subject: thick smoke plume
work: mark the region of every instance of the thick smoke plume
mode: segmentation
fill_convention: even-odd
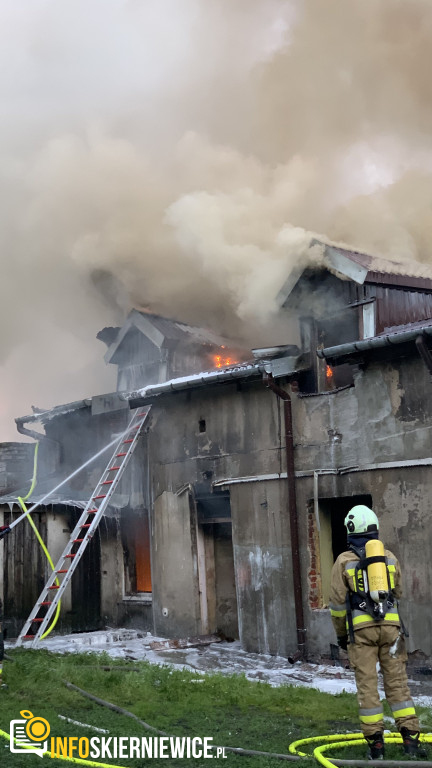
[[[116,387],[113,376],[102,365],[103,346],[93,338],[101,326],[120,322],[131,305],[141,306],[259,344],[287,342],[276,313],[275,296],[293,265],[307,262],[312,232],[396,259],[429,261],[432,224],[432,81],[429,74],[432,46],[432,7],[427,0],[296,0],[148,0],[62,0],[8,0],[0,6],[2,123],[0,129],[0,222],[2,237],[2,311],[0,439],[14,439],[12,416],[25,414],[32,403],[45,407]]]

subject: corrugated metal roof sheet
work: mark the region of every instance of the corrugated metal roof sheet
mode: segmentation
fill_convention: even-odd
[[[314,237],[309,244],[309,252],[312,257],[312,261],[301,259],[298,264],[291,268],[289,273],[276,298],[278,306],[288,306],[289,298],[302,277],[308,278],[308,273],[312,272],[316,275],[326,271],[343,280],[348,281],[358,286],[368,285],[380,285],[428,293],[432,293],[432,265],[406,259],[394,260],[356,250],[349,247]]]
[[[323,242],[324,248],[328,247],[335,251],[340,253],[353,262],[368,270],[365,282],[383,283],[403,287],[411,287],[421,289],[432,290],[432,266],[412,260],[407,260],[395,261],[375,255],[365,253],[334,245],[328,246]]]
[[[386,327],[383,331],[374,338],[390,334],[394,334],[403,333],[407,331],[411,331],[418,330],[420,334],[424,329],[432,327],[432,318],[425,318],[425,319],[401,325]]]
[[[149,319],[156,328],[164,335],[166,339],[181,340],[187,340],[194,341],[198,343],[207,343],[218,346],[226,344],[226,340],[210,330],[205,328],[192,326],[173,319],[160,316],[139,310],[135,310],[145,317]]]
[[[418,322],[424,319],[432,317],[432,293],[425,290],[415,290],[407,288],[402,289],[387,285],[375,285],[376,310],[376,334],[384,332],[386,328],[394,328]]]

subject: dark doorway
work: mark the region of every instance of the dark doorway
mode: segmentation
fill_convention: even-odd
[[[347,537],[344,520],[351,508],[356,505],[363,504],[372,508],[372,496],[367,494],[342,497],[324,498],[319,498],[319,520],[320,526],[319,537],[321,584],[323,605],[328,605],[331,569],[339,554],[347,549]]]
[[[229,491],[213,491],[205,484],[197,485],[195,487],[195,499],[197,518],[197,539],[202,627],[202,632],[217,632],[230,639],[238,638],[238,616],[232,535],[230,496]]]

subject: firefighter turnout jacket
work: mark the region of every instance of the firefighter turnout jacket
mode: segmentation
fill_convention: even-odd
[[[368,558],[362,560],[354,551],[350,550],[339,555],[333,567],[331,579],[330,608],[333,623],[338,639],[349,640],[348,653],[351,667],[355,674],[361,727],[366,739],[384,731],[383,706],[378,690],[377,665],[379,661],[383,678],[385,693],[398,729],[407,728],[412,732],[419,732],[419,725],[407,682],[406,667],[407,656],[404,638],[400,628],[402,624],[399,616],[397,600],[401,595],[401,571],[398,561],[391,551],[384,550],[388,579],[388,587],[384,609],[381,613],[376,611],[373,601],[367,591],[363,573]]]
[[[349,550],[340,554],[333,567],[331,579],[330,601],[329,606],[334,627],[337,637],[341,638],[351,634],[350,625],[352,631],[380,624],[400,626],[400,621],[397,603],[402,594],[401,583],[401,570],[397,559],[390,550],[385,550],[386,561],[389,580],[390,596],[384,618],[377,621],[373,612],[373,600],[365,598],[363,572],[359,567],[360,559],[353,551]]]

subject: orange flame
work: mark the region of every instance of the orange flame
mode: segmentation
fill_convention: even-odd
[[[333,378],[333,371],[331,367],[332,366],[326,365],[326,379],[329,380]]]
[[[214,355],[213,357],[214,367],[219,369],[225,367],[236,364],[238,361],[235,360],[231,357],[224,357],[221,355]]]

